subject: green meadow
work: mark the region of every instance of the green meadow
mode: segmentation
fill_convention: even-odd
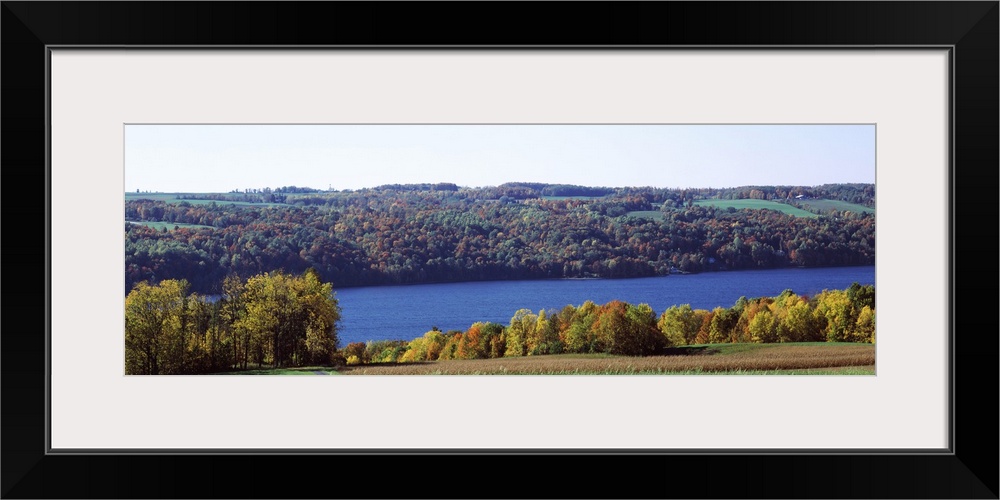
[[[176,228],[191,228],[195,229],[200,228],[206,228],[213,229],[213,226],[195,224],[171,222],[159,221],[160,222],[144,221],[126,221],[127,223],[147,226],[148,227],[159,230],[166,228],[168,230],[172,230]]]
[[[184,199],[180,196],[201,196],[216,195],[227,196],[227,194],[220,193],[133,193],[125,192],[125,201],[142,200],[162,201],[169,203],[178,203],[185,202],[194,205],[208,205],[214,203],[218,205],[259,206],[287,206],[287,204],[281,203],[256,203],[241,201],[230,200],[196,199]]]
[[[607,196],[541,196],[541,199],[549,201],[575,200],[592,200],[604,198]]]
[[[807,199],[805,200],[796,200],[799,204],[806,207],[824,212],[831,210],[841,211],[848,211],[856,213],[868,212],[869,213],[875,213],[875,209],[861,205],[851,203],[837,200],[815,199]]]
[[[780,212],[798,217],[816,218],[818,215],[798,208],[790,205],[766,200],[747,199],[733,200],[706,199],[704,200],[696,200],[694,204],[700,206],[710,206],[720,208],[751,209],[766,209],[775,210]]]
[[[632,211],[625,214],[629,217],[651,219],[656,221],[660,221],[664,220],[664,214],[659,211]]]

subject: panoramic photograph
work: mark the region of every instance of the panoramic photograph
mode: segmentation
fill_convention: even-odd
[[[463,125],[135,125],[124,127],[124,374],[129,375],[875,375],[876,144],[874,124],[732,125],[614,124]]]

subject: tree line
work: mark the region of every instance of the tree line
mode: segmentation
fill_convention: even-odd
[[[245,278],[276,269],[295,274],[314,267],[322,279],[346,286],[487,280],[599,277],[610,278],[661,276],[676,272],[695,272],[799,266],[803,267],[873,265],[875,256],[875,216],[843,212],[834,217],[800,218],[770,210],[728,210],[692,205],[690,201],[709,196],[741,196],[741,190],[687,190],[652,188],[594,188],[524,183],[512,183],[488,188],[460,188],[452,184],[388,186],[373,189],[284,195],[292,205],[269,206],[175,203],[146,200],[127,200],[125,210],[126,220],[197,224],[211,227],[156,230],[137,224],[125,224],[126,291],[142,281],[187,280],[194,292],[220,293],[223,279],[230,274]],[[768,196],[788,196],[798,192],[834,194],[853,199],[873,194],[873,186],[837,185],[811,188],[753,187]],[[600,194],[598,198],[547,199],[543,193],[558,197],[573,193]]]
[[[718,307],[712,310],[694,309],[688,304],[670,307],[657,316],[647,304],[633,305],[619,300],[600,305],[588,301],[579,306],[566,305],[562,310],[541,310],[537,314],[528,309],[518,310],[507,325],[478,321],[464,331],[443,332],[434,329],[411,341],[391,340],[349,343],[342,352],[347,364],[398,363],[458,359],[480,359],[568,353],[600,353],[634,356],[662,354],[675,347],[697,344],[807,342],[875,342],[875,286],[855,283],[845,290],[826,290],[812,297],[798,295],[788,289],[775,297],[741,298],[730,308]]]
[[[189,293],[190,285],[184,280],[164,280],[156,284],[140,281],[125,298],[125,368],[127,374],[183,374],[216,372],[257,367],[286,367],[332,363],[337,352],[337,323],[340,318],[340,309],[331,284],[322,282],[315,271],[310,270],[298,276],[277,272],[255,275],[244,281],[231,277],[224,282],[224,296],[214,302],[196,293]]]
[[[157,284],[141,282],[125,297],[125,368],[127,374],[198,374],[267,367],[274,368],[316,365],[395,363],[458,359],[480,359],[570,353],[602,353],[631,356],[665,354],[670,348],[695,344],[801,342],[875,342],[875,286],[854,284],[844,290],[826,290],[813,297],[800,296],[788,289],[776,297],[740,298],[731,308],[694,309],[688,304],[673,306],[657,315],[648,304],[635,305],[616,300],[600,305],[590,301],[556,310],[517,310],[507,325],[478,321],[464,331],[441,332],[436,328],[411,341],[389,340],[351,343],[339,350],[337,328],[341,312],[330,283],[324,283],[313,269],[299,275],[274,272],[257,275],[243,281],[231,276],[225,282],[225,294],[215,302],[190,291],[185,280],[165,280]]]

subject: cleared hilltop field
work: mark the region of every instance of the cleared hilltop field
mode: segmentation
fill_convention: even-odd
[[[240,194],[224,193],[137,193],[125,192],[125,201],[147,200],[152,201],[160,201],[173,204],[178,204],[183,202],[192,205],[209,205],[213,203],[220,206],[224,205],[243,206],[289,206],[285,203],[265,202],[251,202],[238,200]]]
[[[769,209],[798,217],[815,218],[819,215],[785,204],[767,200],[749,199],[728,200],[722,199],[705,199],[695,201],[694,204],[698,206],[709,206],[719,208],[752,209]]]
[[[875,213],[875,209],[866,206],[838,200],[818,199],[803,199],[795,202],[802,206],[826,212],[830,210],[842,211],[848,211],[856,213]]]
[[[140,225],[159,230],[164,229],[171,230],[175,228],[190,228],[194,229],[203,228],[214,229],[213,226],[185,223],[157,222],[146,221],[140,222],[126,220],[126,223]]]

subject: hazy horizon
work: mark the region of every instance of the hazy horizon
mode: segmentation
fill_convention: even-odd
[[[817,187],[834,184],[875,184],[860,182],[829,182],[822,184],[762,184],[731,186],[698,186],[676,187],[640,185],[619,185],[615,186],[578,184],[546,183],[552,185],[569,185],[592,188],[607,188],[611,189],[626,188],[683,189],[725,189],[751,187]],[[230,190],[222,191],[189,190],[181,191],[148,190],[140,189],[139,193],[150,194],[228,194],[237,189],[239,193],[244,193],[247,188],[235,188]],[[374,189],[382,186],[395,184],[402,185],[437,184],[455,184],[444,180],[439,182],[423,183],[389,183],[378,185],[338,189],[334,186],[332,192],[343,191],[358,191],[366,189]],[[318,192],[329,192],[328,188],[290,183],[276,185],[247,187],[258,190],[268,188],[273,190],[284,187],[305,188],[311,188]],[[495,187],[505,184],[512,184],[529,183],[529,181],[509,181],[497,184],[473,186],[457,185],[459,189],[471,189]],[[124,194],[135,194],[136,190],[126,190]]]
[[[809,186],[875,182],[875,125],[125,125],[125,192],[216,193],[291,186],[338,190],[371,188],[388,184],[452,183],[462,187],[481,187],[520,182],[606,187],[721,188],[748,186]]]

